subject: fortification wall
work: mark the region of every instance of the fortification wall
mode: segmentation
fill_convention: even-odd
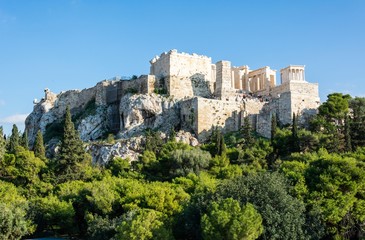
[[[143,94],[152,93],[155,87],[155,76],[151,75],[141,75],[139,78],[130,80],[123,80],[121,81],[122,85],[122,95],[124,95],[129,92]]]
[[[244,103],[244,109],[247,115],[248,114],[259,114],[263,107],[266,103],[256,98],[252,98],[254,99],[245,99],[243,103]]]
[[[191,131],[198,135],[198,98],[191,98],[180,102],[180,112],[181,128],[186,131]]]
[[[117,89],[117,81],[111,81],[103,80],[105,81],[100,82],[96,85],[96,89],[95,102],[97,106],[106,106],[108,102],[107,103],[107,99],[108,89]]]
[[[228,61],[220,61],[216,63],[216,87],[215,92],[216,96],[222,99],[227,96],[230,96],[233,89],[231,85],[232,85],[232,74],[231,63]]]
[[[205,97],[211,97],[214,90],[215,72],[215,68],[212,67],[211,58],[195,54],[179,53],[175,50],[172,50],[167,53],[163,53],[160,57],[157,57],[151,60],[151,74],[155,75],[157,79],[163,79],[166,88],[169,94],[177,98],[198,96]]]
[[[309,118],[310,118],[317,113],[317,108],[319,107],[320,103],[319,95],[318,90],[318,84],[314,83],[298,82],[291,81],[290,84],[291,103],[292,111],[299,116],[299,122],[302,124],[308,123]]]
[[[170,51],[170,71],[169,75],[181,76],[188,77],[199,75],[200,77],[204,77],[204,81],[211,81],[211,70],[212,72],[211,65],[212,63],[211,58],[195,54],[178,53],[177,51]]]
[[[292,117],[294,112],[299,118],[299,123],[303,125],[307,124],[309,119],[316,114],[320,103],[320,100],[318,96],[318,84],[301,81],[290,81],[274,88],[270,91],[272,98],[263,107],[257,117],[256,126],[256,130],[261,136],[270,137],[271,132],[271,118],[274,114],[278,117],[278,121],[283,125],[292,124]]]
[[[63,116],[65,112],[67,106],[69,106],[71,111],[71,113],[77,112],[78,110],[82,109],[91,101],[95,100],[96,96],[96,87],[91,87],[93,88],[84,89],[80,91],[81,90],[71,90],[63,92],[57,95],[57,98],[54,104],[53,110],[56,116]]]
[[[150,70],[150,75],[154,75],[159,79],[170,75],[170,54],[165,52],[166,53],[163,53],[159,56],[157,56],[149,62],[151,63]]]
[[[215,85],[211,82],[205,80],[204,76],[195,75],[190,77],[171,76],[164,78],[169,95],[173,96],[176,98],[180,98],[198,96],[207,98],[211,98],[213,93],[211,90]]]
[[[212,128],[214,126],[221,128],[223,133],[226,133],[232,131],[238,131],[243,121],[243,110],[244,108],[242,104],[238,102],[226,101],[217,100],[213,99],[197,98],[197,114],[198,119],[196,132],[200,141],[204,141],[208,139],[211,134]]]

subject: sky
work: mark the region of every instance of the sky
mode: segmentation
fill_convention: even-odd
[[[211,57],[213,62],[228,60],[235,66],[248,65],[252,69],[268,66],[278,71],[291,64],[306,65],[306,81],[319,83],[321,101],[325,101],[328,94],[335,92],[349,93],[353,96],[365,96],[365,1],[361,0],[275,0],[240,0],[186,0],[182,1],[162,0],[105,1],[87,0],[0,0],[0,126],[4,127],[5,133],[10,134],[12,124],[17,124],[20,130],[24,131],[24,119],[33,110],[33,99],[41,99],[44,95],[44,89],[48,88],[53,92],[58,93],[64,90],[88,88],[94,86],[97,82],[117,76],[149,74],[149,62],[153,57],[171,49],[176,49],[180,52],[195,53]],[[278,73],[276,82],[280,82]]]

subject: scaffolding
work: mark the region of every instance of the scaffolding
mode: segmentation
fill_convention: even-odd
[[[121,130],[120,129],[120,118],[119,105],[121,98],[123,95],[123,87],[122,80],[121,80],[112,85],[111,85],[107,88],[106,95],[106,101],[110,109],[109,117],[109,121],[108,125],[111,132],[116,133]]]

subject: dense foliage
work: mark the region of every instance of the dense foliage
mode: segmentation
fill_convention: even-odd
[[[145,136],[145,148],[137,162],[116,157],[103,166],[94,166],[74,126],[69,107],[61,124],[63,128],[58,150],[54,157],[47,159],[42,132],[38,132],[33,145],[29,147],[27,132],[20,133],[15,124],[10,136],[5,137],[0,126],[0,239],[16,239],[49,236],[61,236],[79,239],[365,239],[365,99],[334,92],[320,107],[317,115],[311,119],[309,126],[302,126],[298,120],[300,116],[294,114],[291,126],[281,126],[275,113],[271,116],[271,139],[260,138],[254,132],[249,118],[245,118],[241,131],[223,135],[219,127],[213,127],[211,141],[196,148],[176,141],[174,129],[167,139],[162,139],[158,131],[148,130]],[[110,136],[108,142],[118,141]]]

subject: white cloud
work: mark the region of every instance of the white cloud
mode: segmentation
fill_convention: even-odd
[[[0,119],[0,123],[5,124],[24,124],[24,122],[26,118],[29,115],[27,114],[16,114],[14,115],[8,116],[4,118]]]

